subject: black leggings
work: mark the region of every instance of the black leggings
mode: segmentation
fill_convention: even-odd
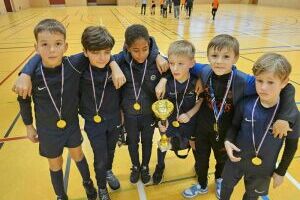
[[[224,147],[224,138],[221,137],[225,134],[220,134],[220,138],[218,142],[217,143],[216,138],[215,133],[202,131],[202,132],[197,135],[202,135],[196,138],[196,154],[197,160],[196,158],[198,181],[202,188],[205,188],[207,185],[207,180],[209,165],[209,161],[211,150],[212,148],[213,150],[216,161],[215,170],[215,179],[221,178],[222,173],[227,157],[226,151]]]
[[[146,8],[146,4],[142,4],[141,7],[141,14],[144,14],[145,16]]]
[[[215,17],[217,10],[216,8],[213,8],[211,12],[213,17],[214,20],[215,18]]]
[[[85,130],[87,133],[87,135],[94,153],[94,171],[95,169],[97,183],[99,188],[104,189],[106,186],[106,172],[112,169],[112,165],[114,157],[114,153],[120,130],[117,127],[119,124],[113,122],[114,120],[107,120],[97,124],[92,121],[85,121]]]
[[[151,157],[152,145],[153,134],[154,134],[155,123],[154,119],[152,115],[125,115],[125,126],[127,134],[127,136],[128,148],[132,164],[132,165],[140,167],[141,166],[148,166]],[[141,137],[142,151],[142,163],[140,166],[139,155],[139,145],[140,139]]]

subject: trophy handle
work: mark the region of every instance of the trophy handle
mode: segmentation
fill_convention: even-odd
[[[161,122],[162,126],[166,126],[167,124],[167,120],[161,120]]]

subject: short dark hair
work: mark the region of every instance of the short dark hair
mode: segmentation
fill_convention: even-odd
[[[86,28],[82,34],[81,41],[82,45],[85,50],[95,51],[107,49],[112,49],[115,43],[114,37],[113,37],[105,27],[101,26],[90,26]]]
[[[56,32],[61,33],[64,37],[65,40],[66,38],[66,30],[63,24],[57,20],[55,19],[44,19],[37,24],[34,29],[34,35],[36,40],[38,40],[38,34],[44,31],[49,31],[50,33],[54,33]]]
[[[207,49],[207,55],[209,51],[212,47],[214,50],[218,50],[220,51],[225,48],[234,50],[235,56],[239,56],[239,44],[238,40],[234,37],[230,35],[226,34],[222,34],[215,36],[209,43]]]
[[[147,42],[148,40],[149,42],[150,38],[148,31],[146,27],[140,24],[134,24],[128,27],[127,28],[125,32],[125,44],[129,47],[137,40],[141,38],[146,40]]]

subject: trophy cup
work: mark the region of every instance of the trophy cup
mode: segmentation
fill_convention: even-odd
[[[174,108],[174,107],[173,103],[166,99],[162,99],[164,100],[159,100],[152,104],[152,110],[156,116],[156,117],[160,118],[161,122],[163,126],[166,126],[166,121],[167,119],[171,114]],[[158,142],[158,146],[162,152],[164,152],[172,148],[169,140],[165,132],[162,132],[160,141]]]

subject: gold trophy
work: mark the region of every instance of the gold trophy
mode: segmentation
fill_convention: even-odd
[[[174,108],[174,107],[173,103],[166,99],[162,99],[164,100],[159,100],[152,104],[152,110],[156,116],[156,117],[160,118],[161,122],[163,126],[166,126],[166,121],[167,119],[171,114]],[[158,141],[158,146],[162,152],[164,152],[172,148],[169,140],[165,133],[166,132],[161,132],[161,138],[159,142]]]

